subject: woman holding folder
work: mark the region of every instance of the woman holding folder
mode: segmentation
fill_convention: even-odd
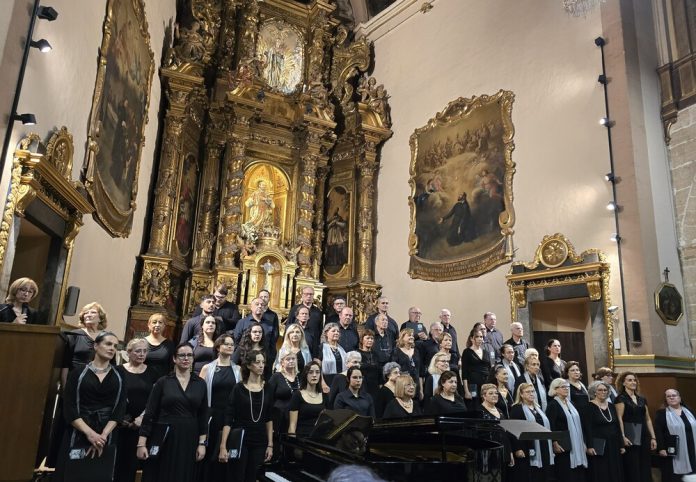
[[[592,383],[587,389],[591,400],[587,405],[582,413],[583,429],[587,451],[589,467],[589,475],[588,480],[602,480],[623,481],[623,469],[621,455],[625,452],[623,439],[615,407],[609,401],[611,387],[605,382],[600,380]]]
[[[655,427],[656,433],[658,454],[665,458],[662,469],[662,482],[680,482],[683,475],[696,473],[696,418],[690,410],[682,405],[680,393],[675,389],[666,389],[665,394],[665,408],[659,409],[656,413]]]

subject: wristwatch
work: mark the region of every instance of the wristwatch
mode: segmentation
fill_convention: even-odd
[[[199,441],[198,444],[199,446],[203,446],[207,447],[208,445],[208,444],[207,440],[203,441]]]

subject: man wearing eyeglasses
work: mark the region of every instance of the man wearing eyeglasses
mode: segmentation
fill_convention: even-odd
[[[333,322],[338,323],[340,322],[340,314],[343,309],[346,305],[346,299],[342,296],[336,296],[333,301],[332,305],[332,309],[327,309],[325,324]]]
[[[229,293],[227,285],[223,283],[217,286],[213,294],[215,306],[212,315],[220,317],[223,321],[224,327],[224,331],[233,331],[237,323],[242,318],[237,304],[227,299]],[[202,313],[200,306],[194,310],[193,315],[194,316],[200,315]]]
[[[401,325],[401,332],[405,329],[409,328],[413,330],[416,341],[422,342],[428,339],[428,334],[424,325],[420,320],[422,315],[420,308],[414,306],[408,309],[409,319]]]

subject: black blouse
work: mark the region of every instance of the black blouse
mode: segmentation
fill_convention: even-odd
[[[471,385],[473,384],[477,385],[477,389],[480,391],[481,386],[486,383],[490,369],[490,359],[489,352],[482,348],[482,357],[479,357],[470,346],[463,351],[461,360],[462,366],[462,381],[467,380],[470,392],[472,390]]]
[[[421,408],[418,403],[414,399],[413,404],[412,412],[410,413],[406,411],[396,398],[392,400],[392,401],[388,403],[386,407],[382,418],[386,419],[393,418],[405,418],[409,417],[418,416],[422,414]]]
[[[376,398],[375,399],[375,410],[377,418],[382,418],[385,409],[389,402],[395,398],[394,394],[388,387],[383,385],[378,389]]]
[[[14,306],[11,302],[6,304],[0,304],[0,322],[9,323],[13,323],[17,316],[13,309]],[[26,324],[40,324],[37,310],[30,308],[27,303],[22,303],[22,313],[26,315]]]
[[[171,372],[172,368],[172,361],[174,353],[174,344],[170,339],[166,339],[158,345],[153,345],[146,341],[148,347],[148,351],[145,362],[154,373],[155,381]]]
[[[68,368],[69,370],[82,369],[94,358],[94,342],[91,337],[86,334],[84,330],[80,329],[76,329],[68,332],[63,332],[67,345],[64,354],[62,368]]]
[[[101,382],[93,370],[87,369],[80,383],[79,380],[85,370],[73,370],[68,376],[63,394],[64,398],[63,410],[65,419],[69,424],[76,420],[81,418],[96,431],[101,432],[108,421],[120,422],[125,414],[126,408],[126,388],[123,381],[119,382],[119,376],[113,368],[109,371]],[[95,426],[93,415],[97,412],[107,412],[111,412],[104,418],[99,418],[101,426]],[[78,405],[78,382],[79,384],[79,408]]]
[[[144,372],[138,374],[132,373],[125,369],[123,365],[120,365],[116,368],[122,377],[127,397],[127,402],[126,413],[130,416],[131,420],[136,418],[142,414],[146,407],[147,401],[153,386],[156,380],[154,372],[148,365]]]
[[[373,351],[364,351],[360,350],[361,358],[361,372],[363,376],[363,387],[374,397],[379,387],[382,375],[382,366],[379,362],[377,354]]]
[[[637,403],[634,403],[630,396],[626,392],[622,392],[616,397],[615,404],[624,404],[624,411],[622,419],[624,423],[642,424],[641,440],[646,441],[650,438],[647,428],[646,419],[647,402],[645,398],[639,395],[636,395]]]
[[[159,379],[154,385],[148,401],[140,432],[140,436],[149,437],[155,423],[170,424],[175,424],[183,418],[197,418],[199,435],[207,434],[208,422],[207,387],[205,381],[196,375],[192,373],[185,391],[174,373]]]
[[[322,411],[327,408],[327,398],[325,394],[322,394],[321,403],[308,403],[304,398],[299,390],[293,393],[288,408],[289,411],[298,411],[296,431],[296,435],[301,436],[308,436],[314,427],[317,420]]]
[[[468,411],[463,398],[457,394],[456,394],[453,401],[448,400],[439,395],[435,395],[429,400],[427,410],[428,414],[433,415],[446,415],[459,413]]]
[[[361,392],[356,396],[348,389],[347,389],[337,395],[334,405],[334,409],[348,409],[353,411],[359,415],[375,417],[375,411],[373,399],[368,393]]]
[[[269,384],[264,384],[263,390],[256,392],[249,391],[241,381],[233,389],[227,407],[225,419],[225,424],[234,428],[245,428],[245,440],[257,446],[268,444],[266,428],[266,423],[271,421],[271,410],[274,403],[271,388]]]
[[[206,347],[202,345],[197,345],[194,349],[194,356],[193,373],[199,374],[203,367],[214,360],[215,356],[214,347]]]
[[[299,390],[299,378],[297,377],[291,383],[281,372],[276,372],[271,377],[268,383],[274,402],[274,407],[285,412],[294,392]]]

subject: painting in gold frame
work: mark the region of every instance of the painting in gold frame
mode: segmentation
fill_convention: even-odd
[[[147,116],[152,78],[154,71],[154,57],[151,47],[143,0],[108,0],[98,63],[97,75],[90,118],[88,146],[84,177],[85,186],[95,207],[94,217],[112,236],[126,237],[130,234],[135,206],[139,165]]]
[[[270,20],[263,23],[259,29],[258,40],[256,48],[256,55],[260,63],[261,74],[270,88],[285,94],[290,94],[296,91],[301,82],[304,63],[304,39],[300,32],[292,26],[280,20]]]
[[[512,241],[514,217],[512,184],[515,164],[512,159],[514,129],[512,118],[513,92],[502,90],[494,95],[485,95],[455,99],[424,126],[415,130],[410,139],[411,152],[410,177],[411,194],[409,198],[410,216],[409,251],[410,257],[409,275],[413,278],[435,281],[445,281],[476,277],[512,260]]]

